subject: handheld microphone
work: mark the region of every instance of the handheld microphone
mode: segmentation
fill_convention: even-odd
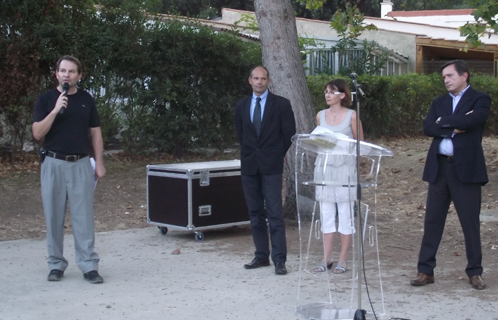
[[[62,89],[65,96],[67,96],[67,93],[69,89],[69,84],[65,82],[62,85]],[[64,113],[65,109],[64,107],[60,109],[59,113],[62,114]]]

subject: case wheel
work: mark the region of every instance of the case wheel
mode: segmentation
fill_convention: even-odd
[[[158,226],[158,230],[159,229],[161,234],[164,235],[166,235],[168,231],[168,228],[166,227],[162,227]]]
[[[201,241],[204,239],[204,234],[201,232],[195,232],[195,240],[200,242]]]

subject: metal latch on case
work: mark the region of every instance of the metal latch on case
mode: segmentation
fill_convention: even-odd
[[[209,186],[210,182],[209,171],[207,170],[203,170],[202,172],[201,170],[200,182],[200,186]]]

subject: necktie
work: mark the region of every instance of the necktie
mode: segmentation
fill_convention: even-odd
[[[254,110],[253,119],[253,123],[256,130],[258,136],[259,136],[261,124],[261,107],[260,102],[261,98],[257,96],[256,101],[256,105]]]

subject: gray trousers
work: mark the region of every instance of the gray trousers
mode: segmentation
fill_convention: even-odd
[[[47,230],[48,266],[50,270],[56,269],[64,270],[68,267],[68,262],[63,255],[64,223],[67,203],[69,199],[69,208],[75,248],[75,262],[83,273],[98,269],[99,256],[94,251],[94,240],[95,242],[93,207],[94,189],[94,177],[92,168],[88,157],[83,158],[75,162],[68,162],[46,157],[41,167],[41,182],[42,198]]]

